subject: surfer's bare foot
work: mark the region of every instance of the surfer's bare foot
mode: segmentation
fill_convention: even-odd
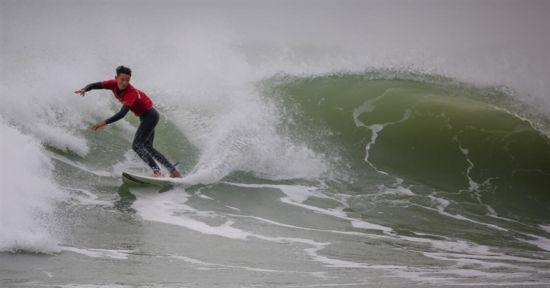
[[[153,177],[162,177],[163,176],[161,172],[159,171],[154,171],[153,173]]]
[[[170,173],[170,177],[175,178],[180,178],[182,177],[181,173],[177,170],[175,170]]]

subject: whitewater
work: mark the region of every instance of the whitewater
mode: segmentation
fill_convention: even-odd
[[[117,1],[0,1],[0,287],[490,287],[550,287],[550,81],[550,3],[546,1],[343,1]],[[155,147],[178,165],[190,187],[160,187],[123,184],[122,171],[149,174],[149,169],[130,147],[140,118],[130,115],[98,132],[88,127],[115,114],[121,106],[109,90],[92,90],[82,98],[73,92],[90,83],[113,78],[119,64],[132,68],[131,84],[148,94],[161,116],[155,132]]]

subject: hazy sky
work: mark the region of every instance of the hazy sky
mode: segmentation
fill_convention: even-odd
[[[9,81],[30,73],[34,79],[43,78],[48,71],[56,71],[57,77],[68,72],[68,67],[79,66],[83,79],[100,72],[111,73],[115,63],[130,63],[147,71],[146,76],[160,82],[159,71],[172,71],[177,74],[193,76],[182,69],[194,69],[216,78],[228,73],[239,74],[245,68],[248,74],[266,77],[278,71],[303,74],[385,67],[411,67],[432,73],[442,74],[475,83],[510,86],[520,92],[522,99],[550,113],[550,104],[546,100],[550,87],[547,80],[550,70],[550,1],[355,1],[104,1],[2,1],[0,5],[1,17],[2,80]]]

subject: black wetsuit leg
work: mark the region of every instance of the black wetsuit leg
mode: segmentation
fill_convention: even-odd
[[[161,153],[153,147],[153,144],[155,132],[153,129],[153,131],[147,140],[145,144],[146,150],[150,153],[152,157],[160,163],[168,170],[171,172],[175,170],[175,166],[171,164],[169,160]]]
[[[152,145],[154,138],[154,129],[159,120],[159,113],[153,108],[152,108],[140,116],[140,124],[137,130],[132,144],[132,148],[138,155],[145,162],[155,171],[161,171],[154,159],[156,159],[170,171],[173,171],[175,168],[163,155],[152,147]]]

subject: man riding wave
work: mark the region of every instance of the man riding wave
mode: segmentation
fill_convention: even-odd
[[[84,96],[87,91],[95,89],[108,89],[113,91],[114,95],[123,105],[119,112],[107,119],[91,126],[91,130],[96,130],[121,119],[131,110],[134,114],[140,118],[140,124],[133,139],[132,148],[142,160],[146,162],[153,171],[153,177],[159,177],[163,176],[155,160],[162,164],[170,173],[170,177],[181,177],[181,173],[160,152],[153,148],[154,134],[154,130],[159,120],[159,114],[153,106],[151,99],[143,92],[137,89],[130,84],[131,72],[130,68],[123,66],[116,67],[116,77],[113,79],[106,80],[89,84],[75,93]]]

